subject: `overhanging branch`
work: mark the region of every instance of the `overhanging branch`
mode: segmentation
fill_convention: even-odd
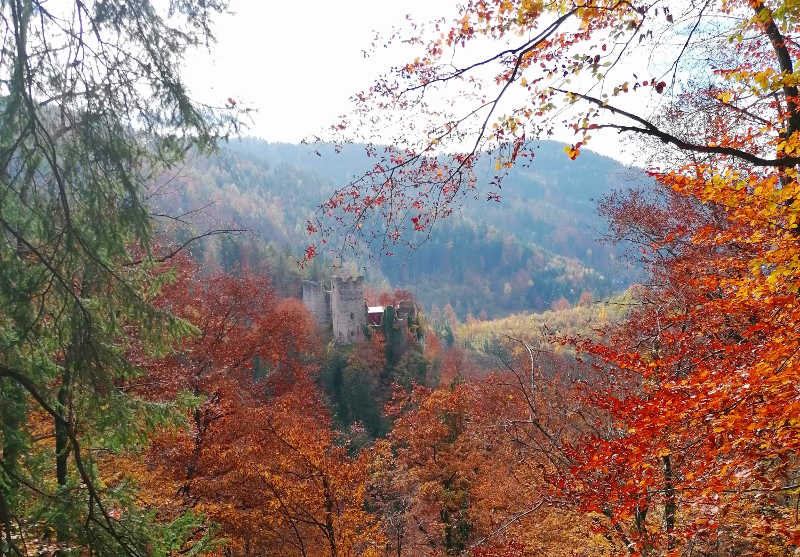
[[[626,125],[610,123],[595,126],[593,129],[609,128],[616,129],[621,132],[634,132],[654,137],[665,143],[669,143],[683,150],[711,154],[716,154],[738,158],[755,166],[764,167],[786,168],[800,164],[800,157],[790,156],[771,159],[765,158],[743,150],[727,146],[714,146],[692,143],[682,139],[659,128],[646,119],[624,110],[610,105],[606,101],[584,94],[553,87],[553,90],[584,100],[616,115],[622,116],[640,124],[641,126]]]

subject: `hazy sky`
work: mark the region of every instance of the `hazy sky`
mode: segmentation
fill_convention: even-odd
[[[417,21],[429,21],[437,17],[456,15],[456,0],[312,0],[308,2],[279,2],[275,0],[231,0],[231,14],[219,18],[215,27],[218,41],[211,52],[198,52],[189,58],[185,72],[189,86],[197,99],[219,106],[228,98],[234,98],[239,104],[253,108],[251,128],[245,133],[271,141],[296,142],[319,132],[337,120],[336,116],[348,110],[348,96],[368,86],[375,77],[393,63],[406,62],[413,51],[393,50],[391,55],[382,53],[377,57],[365,59],[362,51],[370,46],[376,31],[387,33],[395,26],[403,24],[408,13]],[[590,149],[621,159],[619,143],[613,135],[590,144]]]
[[[216,27],[217,41],[211,54],[199,53],[190,59],[186,71],[187,80],[196,98],[219,105],[229,97],[257,110],[253,115],[254,122],[251,133],[272,141],[296,142],[330,124],[348,108],[348,96],[365,87],[385,67],[389,60],[364,59],[362,52],[371,43],[375,30],[388,32],[396,24],[402,23],[406,13],[424,21],[453,10],[454,0],[312,0],[308,2],[280,2],[273,0],[232,0],[230,7],[233,14],[218,18]]]

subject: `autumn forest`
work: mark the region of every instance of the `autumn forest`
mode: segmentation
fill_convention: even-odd
[[[220,78],[212,65],[197,70],[199,52],[223,50],[238,11],[254,8],[236,0],[0,0],[0,552],[3,556],[578,557],[798,556],[800,548],[800,3],[790,0],[479,0],[425,2],[436,16],[395,18],[357,49],[359,63],[336,70],[354,83],[340,116],[302,130],[303,142],[277,136],[282,111],[301,129],[303,107],[277,106],[236,92],[239,83]],[[303,97],[301,82],[269,70],[272,58],[304,58],[299,73],[327,75],[300,53],[317,10],[312,1],[287,22],[299,44],[260,52],[242,79],[268,73],[272,87]],[[352,29],[332,29],[342,41],[381,16],[342,5]],[[318,83],[319,104],[334,103],[338,83]],[[286,13],[267,2],[258,7],[266,18]]]

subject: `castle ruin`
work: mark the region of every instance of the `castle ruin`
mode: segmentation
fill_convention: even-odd
[[[326,289],[326,284],[312,281],[302,281],[302,300],[317,322],[322,327],[332,326],[333,340],[340,344],[349,344],[364,341],[364,332],[367,322],[367,308],[365,303],[364,292],[363,276],[351,278],[334,277],[330,282],[330,288]]]

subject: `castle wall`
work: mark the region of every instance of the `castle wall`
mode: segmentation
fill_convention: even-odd
[[[316,282],[304,280],[302,283],[302,301],[307,308],[321,327],[327,327],[331,322],[331,312],[329,296],[322,284]]]
[[[366,308],[364,296],[363,276],[350,279],[334,278],[332,284],[332,290],[330,296],[330,303],[332,318],[334,340],[339,343],[348,344],[364,340],[364,329],[366,325]]]

